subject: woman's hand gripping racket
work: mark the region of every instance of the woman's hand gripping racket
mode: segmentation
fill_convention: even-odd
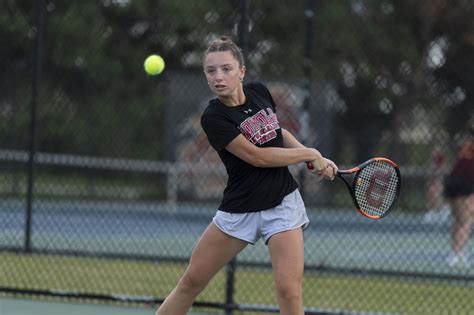
[[[346,185],[352,197],[354,204],[360,213],[365,216],[372,219],[379,219],[387,215],[394,207],[399,196],[401,184],[401,176],[397,164],[387,158],[379,157],[375,157],[353,168],[346,170],[338,170],[337,175]],[[313,163],[307,163],[308,169],[314,169]],[[346,179],[346,177],[350,177],[352,181]]]

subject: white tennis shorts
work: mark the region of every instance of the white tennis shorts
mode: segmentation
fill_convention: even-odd
[[[267,245],[269,238],[278,233],[302,227],[304,231],[309,225],[309,220],[307,215],[305,206],[300,193],[297,188],[293,192],[285,196],[280,205],[269,209],[257,212],[241,213],[231,213],[218,210],[213,218],[213,223],[221,230],[225,233],[236,238],[243,240],[251,244],[255,244],[261,236]]]

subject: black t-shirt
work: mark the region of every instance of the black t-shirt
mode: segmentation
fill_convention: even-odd
[[[282,133],[276,114],[275,104],[269,90],[261,83],[256,82],[244,85],[244,92],[246,96],[246,103],[233,107],[226,106],[217,99],[210,101],[201,118],[201,124],[211,145],[218,153],[226,168],[228,180],[219,210],[234,213],[255,212],[265,210],[279,205],[285,196],[296,189],[297,185],[287,167],[261,168],[253,166],[224,149],[237,135],[242,134],[251,142],[260,147],[284,147]]]

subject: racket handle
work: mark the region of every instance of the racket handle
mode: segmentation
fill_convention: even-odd
[[[334,175],[339,175],[339,176],[343,174],[349,174],[354,172],[351,170],[337,170],[336,174]],[[311,162],[306,162],[307,168],[309,171],[313,171],[315,169],[313,163]]]

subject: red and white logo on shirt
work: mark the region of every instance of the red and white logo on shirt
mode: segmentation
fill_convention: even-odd
[[[240,124],[239,128],[242,134],[252,143],[261,145],[273,139],[277,136],[276,130],[280,128],[276,115],[271,108],[267,108],[266,110],[262,109],[254,115],[250,117],[245,120]]]

